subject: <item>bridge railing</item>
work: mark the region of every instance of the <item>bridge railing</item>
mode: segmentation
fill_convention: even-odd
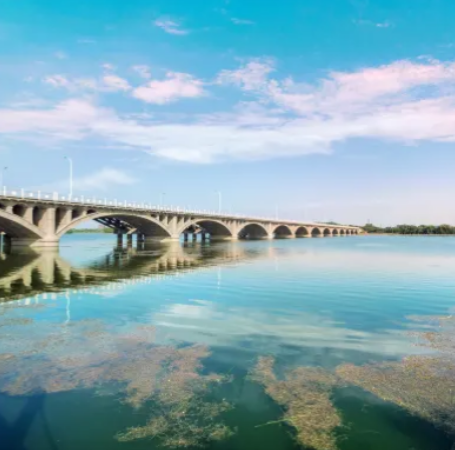
[[[280,223],[300,225],[328,226],[326,224],[310,221],[299,221],[261,216],[249,216],[236,213],[219,212],[209,210],[193,209],[190,207],[183,207],[171,205],[154,205],[150,203],[140,202],[121,201],[116,199],[110,200],[105,197],[100,199],[94,196],[80,195],[62,195],[57,192],[47,192],[39,190],[13,189],[4,186],[0,188],[0,199],[37,200],[39,201],[68,204],[79,206],[101,206],[116,209],[129,209],[137,211],[154,211],[162,213],[168,213],[196,215],[224,218],[233,218],[251,221],[265,221],[275,223]]]

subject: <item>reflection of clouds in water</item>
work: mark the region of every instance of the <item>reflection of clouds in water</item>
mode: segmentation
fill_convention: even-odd
[[[392,356],[398,356],[410,353],[420,353],[419,349],[414,347],[406,333],[396,330],[384,330],[380,332],[368,332],[345,328],[342,323],[316,314],[296,312],[284,314],[276,310],[270,312],[235,306],[226,308],[213,302],[203,301],[196,305],[179,303],[166,306],[158,313],[154,314],[152,320],[156,326],[169,328],[174,337],[188,342],[203,343],[207,345],[238,347],[249,341],[254,341],[259,353],[271,351],[267,348],[260,348],[262,342],[255,342],[266,338],[268,347],[273,340],[278,345],[292,345],[304,347],[330,348],[344,350],[350,350]]]

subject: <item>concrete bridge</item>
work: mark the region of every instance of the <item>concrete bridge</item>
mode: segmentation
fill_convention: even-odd
[[[215,240],[259,239],[344,236],[361,233],[360,229],[356,227],[243,216],[202,211],[190,211],[177,208],[165,208],[142,204],[132,204],[103,201],[76,199],[69,201],[56,195],[36,198],[33,194],[27,194],[23,192],[9,194],[5,192],[0,197],[0,232],[4,233],[5,240],[15,246],[46,247],[58,247],[60,238],[69,231],[85,222],[92,220],[112,229],[117,235],[120,244],[125,235],[130,242],[135,234],[139,241],[178,241],[183,233],[185,240],[196,239],[199,234],[202,240],[208,239]]]

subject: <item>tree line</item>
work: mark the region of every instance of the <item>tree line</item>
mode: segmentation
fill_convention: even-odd
[[[448,235],[455,234],[455,227],[447,224],[435,225],[410,225],[404,224],[391,227],[379,227],[369,223],[362,227],[365,232],[370,233],[380,233],[393,234],[416,235]]]

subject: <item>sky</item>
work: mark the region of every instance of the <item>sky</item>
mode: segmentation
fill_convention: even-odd
[[[301,220],[331,220],[348,224],[455,223],[455,55],[454,0],[267,0],[128,0],[0,0],[0,171],[6,188],[68,193],[69,165],[65,155],[73,160],[75,195],[217,210],[220,191],[223,211]]]

